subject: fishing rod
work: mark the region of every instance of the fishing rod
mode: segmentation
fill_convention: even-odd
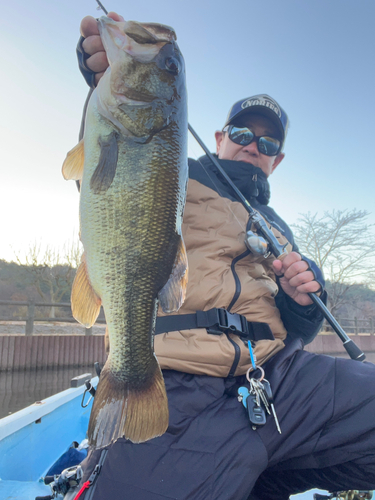
[[[108,14],[108,12],[100,1],[101,0],[96,0],[96,1],[98,4],[97,10],[101,10],[99,9],[103,10],[103,11],[107,16]]]
[[[255,235],[252,231],[248,231],[245,243],[252,252],[265,257],[272,253],[277,258],[286,256],[286,245],[281,245],[259,213],[253,209],[249,202],[238,189],[200,138],[189,123],[188,128],[190,132],[205,152],[206,154],[230,187],[231,187],[237,198],[243,205],[248,212],[250,221],[252,222],[257,232],[261,237]],[[348,336],[319,297],[313,292],[307,292],[310,298],[318,308],[339,337],[352,360],[365,361],[365,355],[355,343]]]
[[[281,245],[258,212],[254,210],[248,201],[237,188],[216,159],[211,153],[189,123],[188,129],[227,183],[233,190],[237,198],[245,208],[249,214],[249,218],[256,230],[257,234],[249,230],[247,233],[245,243],[252,252],[266,257],[272,253],[277,258],[287,256],[286,248],[287,244]],[[364,361],[365,355],[354,342],[345,332],[316,293],[310,292],[308,294],[311,299],[318,308],[339,337],[342,342],[344,347],[351,358],[360,361]],[[102,10],[107,16],[108,12],[103,5],[100,0],[95,0],[98,4],[98,10]],[[256,235],[260,233],[260,237]]]

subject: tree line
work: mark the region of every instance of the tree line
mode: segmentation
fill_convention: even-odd
[[[369,212],[353,209],[343,211],[337,210],[327,211],[322,215],[308,213],[301,215],[296,224],[292,225],[296,240],[301,253],[314,260],[322,271],[327,282],[328,298],[328,306],[334,316],[341,315],[347,311],[354,315],[360,312],[369,316],[375,316],[375,310],[371,303],[371,298],[375,289],[375,237],[374,224],[367,224]]]
[[[373,225],[367,223],[368,212],[354,209],[352,210],[326,212],[322,215],[307,213],[301,215],[296,224],[292,225],[296,240],[302,254],[313,259],[323,271],[326,280],[329,299],[328,306],[334,316],[366,318],[375,317],[375,233]],[[13,263],[0,259],[0,300],[15,301],[51,302],[56,303],[70,301],[70,293],[76,270],[80,262],[81,248],[79,242],[71,242],[59,251],[49,247],[42,249],[36,242],[30,246],[24,258],[16,254]],[[19,316],[21,312],[14,307],[0,306],[0,315]],[[44,314],[55,318],[54,308],[46,308]]]

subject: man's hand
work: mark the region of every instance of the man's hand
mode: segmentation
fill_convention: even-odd
[[[107,57],[100,37],[96,19],[91,16],[86,16],[81,22],[80,30],[82,35],[85,39],[82,44],[84,50],[90,57],[86,59],[86,64],[89,69],[95,73],[95,84],[97,85],[100,79],[109,65]],[[118,22],[124,21],[123,17],[114,12],[109,12],[108,17]]]
[[[321,288],[319,283],[315,280],[313,272],[309,268],[307,262],[303,261],[300,254],[296,252],[291,252],[282,260],[276,259],[273,263],[273,269],[275,273],[279,278],[280,284],[284,292],[291,297],[294,301],[303,306],[312,304],[313,302],[307,294],[310,292],[318,292]]]

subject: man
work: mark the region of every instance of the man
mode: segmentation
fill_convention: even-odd
[[[324,283],[320,272],[312,262],[300,256],[289,227],[267,204],[270,196],[268,178],[284,158],[283,148],[288,128],[287,115],[273,99],[265,94],[237,101],[232,107],[222,130],[216,132],[217,156],[221,166],[236,186],[266,221],[280,244],[287,245],[288,255],[282,260],[256,255],[244,244],[249,215],[233,194],[233,188],[223,178],[207,157],[189,161],[189,181],[183,228],[189,264],[189,280],[186,300],[178,313],[172,316],[159,316],[156,329],[155,350],[165,378],[170,412],[170,425],[164,436],[136,445],[122,438],[106,449],[93,451],[84,463],[86,479],[98,464],[103,466],[91,490],[92,499],[160,500],[164,499],[207,500],[288,499],[289,495],[315,487],[334,490],[354,488],[367,489],[375,487],[375,427],[371,416],[375,410],[375,370],[373,365],[311,354],[303,351],[303,343],[311,341],[321,327],[322,317],[307,292],[319,292],[325,301]],[[94,18],[85,18],[81,25],[82,36],[78,50],[81,69],[91,87],[95,87],[108,64]],[[256,414],[260,407],[255,399],[246,399],[247,406],[237,398],[238,392],[249,390],[252,364],[251,355],[255,355],[257,366],[261,366],[273,392],[277,416],[268,415],[265,422],[257,423]],[[122,20],[116,13],[109,13],[114,20]]]

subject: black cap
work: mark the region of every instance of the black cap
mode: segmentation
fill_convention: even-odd
[[[281,141],[283,146],[287,134],[289,123],[288,116],[278,103],[271,97],[265,94],[260,94],[240,100],[233,105],[229,111],[224,127],[232,123],[236,119],[244,114],[255,113],[260,114],[270,119],[275,124],[281,135]]]

